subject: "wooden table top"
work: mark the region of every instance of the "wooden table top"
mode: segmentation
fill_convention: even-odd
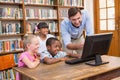
[[[109,61],[109,63],[107,64],[102,65],[98,66],[91,66],[84,64],[86,63],[81,63],[72,65],[66,64],[64,61],[62,62],[57,63],[49,65],[41,63],[40,65],[33,69],[25,68],[26,67],[22,68],[15,67],[13,68],[16,72],[17,71],[23,74],[32,79],[37,80],[78,80],[83,79],[94,76],[110,71],[117,69],[119,69],[120,67],[120,57],[107,56],[103,55],[105,56],[102,56],[103,61]]]

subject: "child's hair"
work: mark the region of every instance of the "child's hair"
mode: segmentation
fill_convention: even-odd
[[[57,38],[51,37],[49,38],[48,38],[46,42],[46,46],[51,46],[55,41],[59,41]]]
[[[36,26],[35,27],[33,31],[33,33],[34,35],[36,30],[37,31],[39,29],[44,28],[48,28],[50,27],[46,24],[48,23],[42,22],[41,22]]]
[[[23,47],[26,51],[27,44],[31,43],[31,42],[33,38],[37,38],[37,36],[35,35],[30,34],[28,35],[27,33],[25,36],[24,34],[23,41]]]

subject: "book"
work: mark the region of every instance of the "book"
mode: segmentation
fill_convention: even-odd
[[[3,52],[4,48],[3,47],[3,41],[0,41],[0,53]]]
[[[6,32],[6,24],[4,23],[2,23],[2,33],[5,34]]]
[[[17,35],[19,32],[20,34],[20,23],[17,23],[15,24],[16,30]]]
[[[0,36],[2,33],[2,25],[0,20]]]
[[[31,33],[31,23],[28,22],[26,26],[26,33]]]
[[[12,34],[13,30],[12,32],[13,28],[12,24],[9,23],[7,26],[8,30],[8,33],[11,34]]]
[[[0,71],[0,80],[3,80],[3,71]]]
[[[15,75],[12,68],[11,70],[10,68],[10,74],[11,80],[15,80]]]
[[[4,17],[2,15],[3,11],[3,8],[0,8],[0,18]]]
[[[15,64],[18,64],[18,54],[14,54],[14,58]]]
[[[15,49],[15,45],[14,40],[10,40],[10,51],[14,51]]]

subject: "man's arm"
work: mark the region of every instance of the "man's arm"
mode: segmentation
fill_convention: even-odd
[[[77,44],[75,44],[71,43],[71,37],[69,32],[67,31],[68,27],[69,26],[65,25],[65,22],[62,22],[61,25],[61,29],[62,37],[64,44],[68,49],[75,50],[81,49],[83,47],[83,43]]]
[[[84,44],[84,43],[75,44],[71,43],[70,42],[67,46],[67,48],[73,50],[77,50],[83,48]]]
[[[86,35],[93,34],[93,29],[91,19],[89,13],[88,15],[88,11],[85,10],[84,12],[86,20],[85,18],[85,25]]]
[[[65,21],[67,20],[63,20],[61,23],[60,27],[61,29],[60,28],[61,32],[61,35],[64,45],[65,46],[70,43],[71,43],[71,36],[68,30],[69,28],[69,26],[67,22]]]

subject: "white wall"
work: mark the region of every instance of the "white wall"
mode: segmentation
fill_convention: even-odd
[[[87,11],[88,9],[89,14],[91,18],[93,29],[94,31],[94,13],[93,8],[94,10],[93,5],[93,0],[84,0],[84,7]]]

